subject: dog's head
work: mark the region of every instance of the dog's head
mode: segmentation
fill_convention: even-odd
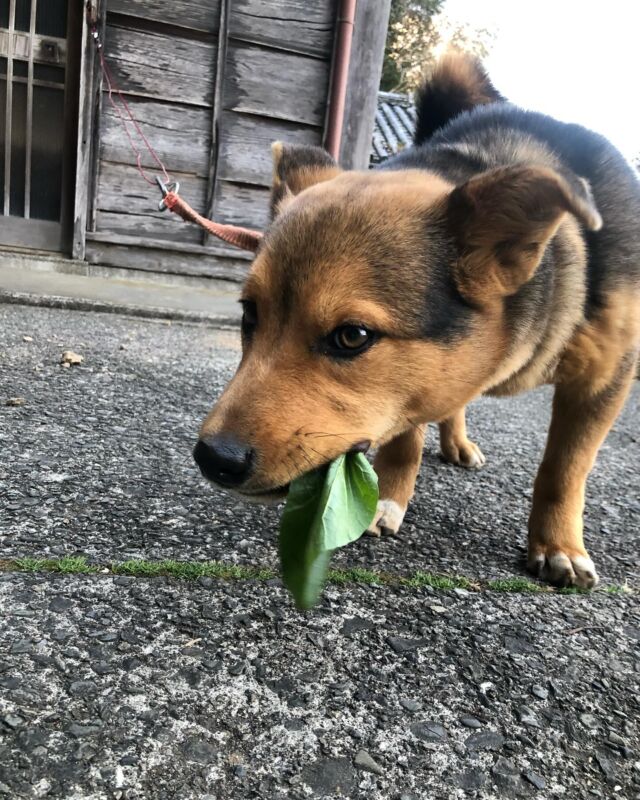
[[[283,496],[289,481],[349,450],[381,445],[414,424],[444,419],[474,396],[504,356],[509,342],[502,311],[506,299],[532,277],[548,243],[568,210],[592,227],[598,222],[586,193],[580,195],[559,175],[548,169],[519,167],[491,171],[457,188],[434,174],[417,170],[344,173],[322,149],[276,145],[271,222],[243,288],[242,357],[237,373],[203,423],[195,456],[205,475],[217,483],[253,497]]]

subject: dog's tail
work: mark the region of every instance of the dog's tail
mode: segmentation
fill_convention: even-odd
[[[419,145],[427,141],[438,130],[461,113],[479,105],[502,101],[506,99],[495,89],[481,63],[476,57],[459,53],[451,53],[443,57],[436,65],[431,75],[419,89],[416,96],[417,123],[414,138],[414,144]]]

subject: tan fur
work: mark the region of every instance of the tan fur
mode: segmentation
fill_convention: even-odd
[[[458,52],[450,52],[440,58],[433,69],[430,80],[438,83],[444,92],[448,86],[455,87],[455,91],[459,93],[462,86],[467,93],[467,104],[469,108],[479,105],[494,102],[496,98],[496,92],[486,77],[479,74],[476,60],[464,58]]]
[[[379,449],[374,462],[374,468],[379,476],[379,495],[382,500],[393,499],[404,511],[413,495],[415,482],[421,462],[424,443],[425,429],[419,426],[412,426],[404,433],[396,437]]]
[[[572,565],[577,559],[588,557],[583,540],[583,516],[586,479],[593,466],[597,452],[624,403],[634,374],[634,364],[630,361],[621,372],[618,362],[618,377],[599,393],[594,393],[586,372],[580,374],[587,379],[580,392],[577,387],[561,384],[556,387],[551,425],[544,457],[535,482],[533,502],[529,523],[529,563],[532,568],[539,564],[543,578],[558,553],[567,556]],[[598,581],[594,570],[592,576],[587,575],[578,583],[589,588]],[[567,566],[568,574],[554,578],[566,583],[577,582]]]
[[[551,244],[557,268],[554,272],[553,299],[547,326],[543,328],[534,324],[522,329],[521,338],[492,377],[490,385],[483,388],[483,392],[496,396],[510,396],[553,381],[554,372],[569,341],[583,319],[583,309],[586,296],[585,276],[586,260],[586,250],[577,220],[567,215],[563,220]]]
[[[270,233],[254,263],[242,295],[260,308],[260,335],[244,357],[239,370],[220,401],[201,427],[203,436],[222,431],[243,431],[260,454],[246,492],[267,490],[286,484],[295,475],[330,460],[363,438],[380,447],[406,432],[408,425],[449,420],[453,409],[460,409],[492,381],[510,352],[499,297],[488,300],[471,334],[451,344],[417,338],[406,322],[409,315],[402,302],[414,304],[412,293],[421,268],[414,260],[428,215],[442,215],[452,187],[439,177],[415,169],[401,172],[345,173],[301,190],[281,216],[297,215],[308,224],[321,217],[328,198],[343,207],[338,230],[309,232],[309,257],[317,261],[299,288],[292,306],[279,306],[277,299],[285,288],[278,282],[283,263],[305,258],[302,239]],[[316,338],[347,321],[357,321],[387,335],[358,360],[357,368],[317,357],[309,350]],[[398,278],[407,281],[407,289],[393,298],[399,315],[392,316],[386,297],[378,297],[375,278],[365,255],[373,232],[397,240],[400,260]],[[480,220],[465,220],[473,236],[479,236]],[[522,184],[529,188],[541,176],[528,174]],[[300,189],[297,170],[292,182],[287,175],[287,186]],[[497,230],[482,239],[487,244],[500,236]],[[517,357],[509,365],[515,372],[521,363]],[[365,211],[371,227],[361,228]],[[470,195],[487,189],[476,185]],[[520,220],[518,233],[529,228]],[[542,189],[556,194],[556,187]]]
[[[238,435],[256,453],[254,470],[240,491],[248,496],[276,492],[302,473],[325,464],[365,439],[379,449],[375,462],[382,498],[400,520],[412,495],[422,449],[423,425],[438,421],[444,458],[476,467],[485,459],[466,434],[464,406],[480,393],[511,394],[550,381],[558,383],[548,447],[536,484],[530,527],[530,563],[557,564],[559,555],[569,564],[569,581],[592,586],[581,533],[584,484],[596,452],[627,394],[632,355],[640,340],[639,297],[624,287],[604,298],[604,308],[592,319],[584,320],[586,255],[580,224],[596,229],[600,218],[586,198],[576,196],[564,179],[551,169],[520,167],[492,170],[458,188],[423,170],[345,173],[325,163],[304,168],[276,145],[273,211],[276,217],[253,264],[243,292],[244,300],[255,304],[259,323],[252,341],[245,341],[240,368],[202,426],[201,437],[223,432]],[[447,241],[432,252],[434,263],[445,254],[457,253],[449,267],[459,290],[475,311],[462,336],[431,338],[422,334],[421,298],[427,298],[431,287],[424,257],[438,235]],[[533,277],[548,246],[555,261],[551,307],[544,327],[532,316],[514,334],[507,311],[508,298]],[[377,343],[352,361],[324,356],[319,346],[338,326],[356,323],[379,333]]]
[[[461,256],[456,266],[457,279],[461,293],[477,303],[494,303],[497,299],[515,294],[522,285],[530,279],[540,262],[547,244],[557,231],[566,212],[570,211],[577,216],[590,228],[597,229],[601,223],[599,215],[574,194],[564,180],[551,169],[539,167],[511,167],[496,169],[474,178],[453,192],[450,199],[452,228],[459,241]]]
[[[318,332],[338,319],[341,312],[349,318],[349,305],[344,291],[334,296],[326,292],[319,303],[319,285],[312,285],[299,311],[283,326],[278,319],[265,318],[263,330],[221,399],[202,425],[201,437],[224,431],[240,431],[259,453],[255,471],[243,491],[260,493],[284,485],[298,474],[331,460],[363,439],[378,447],[404,433],[415,422],[448,418],[452,402],[461,407],[475,395],[476,386],[494,370],[500,355],[494,349],[501,332],[490,327],[479,331],[475,342],[465,339],[456,347],[386,337],[359,359],[358,369],[314,356],[308,349]],[[359,281],[356,274],[352,291],[365,284],[364,273]],[[331,398],[339,397],[341,410],[337,412]],[[374,316],[361,318],[366,323]]]
[[[555,375],[555,383],[575,387],[576,391],[597,395],[612,383],[621,361],[626,354],[637,350],[640,345],[640,293],[622,289],[608,296],[606,306],[591,320],[583,322],[577,329],[563,354]]]
[[[276,141],[271,146],[273,161],[272,184],[272,204],[274,213],[282,213],[298,193],[309,187],[335,178],[342,170],[336,165],[297,165],[293,168],[285,166],[287,157],[287,149],[282,142]]]
[[[448,462],[462,466],[477,468],[484,464],[485,459],[479,447],[467,437],[465,410],[464,407],[448,419],[439,424],[440,444],[442,457]]]

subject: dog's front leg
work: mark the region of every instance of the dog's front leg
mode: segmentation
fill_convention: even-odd
[[[374,461],[374,468],[378,476],[379,486],[379,500],[376,515],[367,532],[376,536],[398,532],[405,515],[409,501],[413,496],[416,478],[420,467],[424,442],[425,428],[416,426],[396,437],[379,449]]]
[[[532,509],[529,521],[529,544],[528,567],[537,575],[558,585],[591,588],[597,584],[598,578],[595,567],[584,546],[583,539],[583,514],[586,479],[593,466],[597,452],[622,407],[631,383],[634,370],[626,365],[610,386],[593,394],[582,384],[558,385],[555,391],[551,424],[545,454],[535,482]]]
[[[454,464],[468,468],[478,469],[484,465],[486,461],[485,457],[477,444],[468,439],[466,429],[465,406],[452,416],[439,424],[441,455],[444,460]]]

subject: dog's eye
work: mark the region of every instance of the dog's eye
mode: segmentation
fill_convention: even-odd
[[[329,350],[332,354],[343,357],[348,357],[357,355],[369,347],[374,342],[375,334],[363,325],[350,324],[338,327],[328,337]]]
[[[248,337],[253,333],[258,323],[257,308],[255,303],[251,301],[242,301],[243,312],[241,325],[243,335]]]

